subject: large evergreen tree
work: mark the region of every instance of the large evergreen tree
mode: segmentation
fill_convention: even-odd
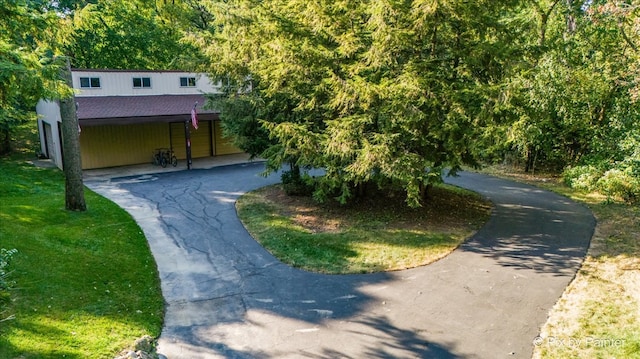
[[[407,191],[407,202],[413,206],[419,205],[429,185],[441,181],[445,168],[454,172],[464,164],[476,164],[479,130],[491,120],[489,114],[514,57],[508,46],[514,33],[507,22],[513,3],[488,1],[352,1],[312,2],[295,0],[266,2],[240,0],[210,5],[218,32],[203,34],[202,44],[206,44],[214,75],[241,83],[250,78],[252,82],[252,96],[258,96],[264,104],[259,117],[277,143],[264,153],[273,169],[290,160],[299,166],[325,167],[326,172],[315,194],[319,200],[335,194],[344,201],[369,182],[384,186],[397,186]]]

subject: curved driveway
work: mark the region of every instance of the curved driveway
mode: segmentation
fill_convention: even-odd
[[[159,341],[159,351],[170,359],[231,358],[530,358],[535,338],[549,311],[574,276],[585,255],[596,222],[588,209],[561,196],[526,185],[479,174],[464,173],[448,182],[477,191],[491,200],[495,206],[490,220],[483,228],[451,255],[431,265],[404,271],[362,275],[320,275],[297,270],[280,263],[252,239],[236,216],[234,202],[244,192],[279,181],[278,175],[265,178],[258,176],[264,167],[260,162],[208,169],[111,179],[107,181],[91,180],[84,182],[92,189],[114,201],[131,213],[144,231],[157,262],[166,306],[165,325]]]

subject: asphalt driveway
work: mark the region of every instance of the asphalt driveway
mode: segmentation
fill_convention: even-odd
[[[451,255],[431,265],[404,271],[362,275],[320,275],[294,269],[279,262],[251,238],[237,218],[234,203],[239,196],[250,190],[279,181],[279,174],[266,178],[259,176],[264,167],[259,162],[206,169],[86,181],[86,185],[115,202],[132,214],[145,233],[157,262],[164,296],[167,303],[164,329],[159,340],[159,352],[171,359],[190,358],[531,358],[534,340],[549,311],[574,276],[584,257],[596,222],[588,209],[561,196],[530,186],[479,174],[465,173],[447,182],[477,191],[491,200],[495,206],[490,220],[480,231]]]

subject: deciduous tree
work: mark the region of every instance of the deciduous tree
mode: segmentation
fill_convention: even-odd
[[[35,114],[33,110],[38,99],[52,95],[57,92],[62,91],[62,87],[57,78],[57,64],[51,60],[53,54],[50,49],[49,34],[47,30],[55,20],[52,15],[37,8],[32,7],[30,2],[23,1],[0,0],[0,62],[0,155],[10,151],[13,132],[17,126],[35,119]]]
[[[156,7],[156,3],[142,0],[127,1],[123,0],[108,0],[87,4],[59,19],[64,30],[60,40],[63,53],[71,58],[73,68],[139,69],[144,70],[158,70],[183,69],[194,66],[191,58],[197,58],[197,50],[185,43],[180,43],[181,31],[177,31],[176,24],[165,19],[162,12]]]

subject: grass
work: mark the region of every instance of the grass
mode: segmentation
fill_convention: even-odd
[[[428,264],[445,256],[455,249],[487,220],[490,212],[490,205],[477,194],[451,186],[439,186],[434,188],[429,203],[420,209],[408,209],[402,195],[377,193],[349,206],[341,206],[335,203],[321,205],[306,197],[286,196],[278,184],[244,194],[237,203],[239,217],[256,240],[282,261],[296,267],[315,272],[338,274],[399,270]]]
[[[0,322],[0,358],[113,358],[118,352],[132,344],[135,339],[145,335],[158,336],[162,325],[164,307],[156,266],[143,233],[131,217],[115,204],[88,190],[86,192],[87,212],[69,212],[64,209],[64,176],[58,169],[37,168],[25,161],[26,155],[17,155],[12,158],[0,158],[0,248],[18,249],[11,262],[11,280],[16,283],[11,292],[11,301],[2,316],[16,318]]]
[[[615,198],[609,198],[597,193],[590,193],[574,190],[562,184],[558,177],[543,174],[534,176],[529,176],[509,168],[494,168],[487,169],[490,173],[513,178],[524,182],[528,182],[559,193],[585,204],[592,210],[597,220],[597,224],[590,248],[579,272],[549,314],[548,320],[541,330],[542,339],[535,348],[533,358],[640,358],[640,207],[626,204]]]

